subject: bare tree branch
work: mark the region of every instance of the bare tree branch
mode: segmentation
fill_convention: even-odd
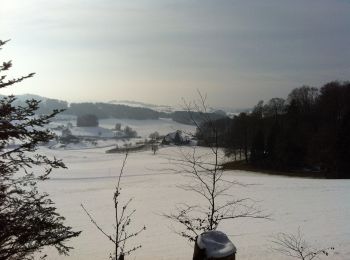
[[[209,149],[210,153],[199,154],[196,147],[192,147],[191,153],[180,148],[179,153],[179,157],[169,159],[170,163],[174,166],[171,170],[175,173],[180,173],[192,180],[187,184],[178,186],[184,190],[196,193],[203,199],[204,204],[192,205],[182,204],[182,206],[176,208],[175,213],[168,214],[164,214],[165,217],[182,225],[185,231],[176,231],[176,233],[194,242],[196,236],[200,233],[211,230],[215,230],[222,221],[238,218],[259,218],[268,219],[269,215],[262,212],[250,198],[235,198],[233,191],[234,186],[246,187],[247,185],[235,180],[230,182],[224,178],[223,168],[221,163],[218,131],[207,109],[206,102],[207,97],[199,92],[199,103],[182,101],[186,110],[193,123],[197,128],[197,133],[204,138],[204,143]],[[193,116],[194,112],[199,113],[202,117],[199,123]],[[205,132],[203,125],[209,126],[208,132]]]
[[[95,220],[81,203],[81,206],[92,222],[100,232],[110,240],[114,245],[114,254],[109,257],[113,260],[123,260],[125,256],[130,254],[140,248],[141,248],[141,244],[128,249],[126,247],[126,242],[132,238],[137,236],[147,228],[145,226],[134,232],[130,232],[129,229],[132,222],[132,217],[136,211],[135,209],[129,211],[128,208],[133,199],[131,198],[125,203],[120,206],[119,200],[121,195],[121,179],[123,175],[127,160],[129,154],[126,154],[122,163],[122,166],[118,177],[117,182],[113,196],[113,200],[115,211],[115,222],[114,227],[115,231],[113,236],[104,231],[97,223]]]
[[[334,247],[332,247],[317,249],[313,248],[305,241],[304,236],[300,230],[300,226],[296,234],[284,233],[279,233],[273,238],[275,239],[271,242],[275,245],[272,249],[282,254],[290,257],[299,259],[304,260],[311,260],[316,258],[320,258],[322,256],[329,256],[329,252],[334,250]]]

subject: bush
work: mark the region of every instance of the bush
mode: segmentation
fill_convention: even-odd
[[[91,114],[87,114],[87,115],[78,116],[77,119],[77,126],[80,127],[97,127],[99,124],[97,116]]]
[[[125,135],[129,138],[133,138],[137,136],[137,132],[130,127],[128,126],[127,125],[124,129],[124,131]]]

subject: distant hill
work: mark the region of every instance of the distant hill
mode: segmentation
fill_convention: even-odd
[[[61,114],[79,116],[86,114],[91,114],[96,115],[99,119],[106,118],[130,119],[141,120],[165,118],[170,118],[175,121],[184,124],[193,124],[193,119],[199,124],[203,119],[203,114],[196,112],[191,113],[191,115],[186,111],[180,111],[168,106],[160,106],[134,101],[118,101],[114,100],[107,103],[100,102],[92,103],[94,102],[71,103],[70,104],[66,101],[48,98],[37,95],[30,94],[16,95],[15,105],[25,105],[25,100],[32,99],[41,100],[39,111],[38,109],[38,114],[49,114],[55,109],[62,109],[66,110]],[[214,120],[225,117],[227,116],[225,111],[211,109],[212,112],[204,114]]]
[[[33,99],[41,101],[40,104],[39,108],[37,111],[38,114],[47,114],[51,113],[54,109],[67,109],[68,107],[68,102],[56,99],[54,99],[43,97],[38,95],[30,94],[25,94],[21,95],[15,95],[16,99],[14,103],[14,105],[19,106],[21,106],[25,105],[25,101]],[[0,97],[4,97],[4,95],[0,95]]]
[[[28,100],[29,99],[33,99],[40,100],[49,99],[38,95],[32,94],[23,94],[21,95],[15,95],[16,99],[22,101]],[[0,98],[6,97],[6,95],[4,95],[0,94]]]
[[[148,108],[138,107],[133,107],[124,105],[120,105],[104,103],[98,102],[100,103],[94,103],[86,102],[84,103],[71,103],[68,109],[63,113],[68,114],[72,114],[78,116],[86,114],[91,114],[95,115],[99,118],[109,118],[132,119],[143,120],[148,119],[159,119],[159,112],[153,110]]]
[[[134,107],[140,107],[147,108],[160,112],[170,113],[174,111],[175,110],[173,107],[165,105],[158,105],[141,102],[136,101],[122,100],[113,100],[108,102],[109,104],[124,105]]]

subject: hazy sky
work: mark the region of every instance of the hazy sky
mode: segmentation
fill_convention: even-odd
[[[304,84],[318,86],[332,80],[350,80],[350,0],[211,0],[60,0],[0,0],[0,36],[2,40],[11,38],[11,42],[0,52],[0,61],[11,59],[15,62],[11,75],[19,75],[30,72],[37,72],[36,76],[10,89],[0,90],[1,94],[31,93],[73,101],[83,101],[136,100],[150,103],[176,105],[181,103],[181,98],[191,99],[195,97],[197,89],[207,94],[211,106],[251,107],[259,100],[286,96],[291,89]]]

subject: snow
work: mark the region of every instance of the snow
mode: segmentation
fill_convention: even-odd
[[[124,147],[126,145],[136,145],[148,138],[150,134],[156,131],[161,135],[165,135],[176,130],[179,130],[186,134],[195,132],[195,127],[191,125],[185,125],[172,121],[174,120],[162,118],[158,120],[140,120],[118,119],[109,118],[111,119],[103,119],[99,120],[99,127],[78,127],[74,126],[69,128],[73,136],[86,137],[86,139],[82,140],[78,143],[63,144],[52,142],[49,145],[51,149],[71,150],[83,149],[102,148]],[[75,124],[76,119],[71,117],[62,116],[59,120],[54,121],[49,124],[49,128],[58,136],[62,136],[62,129],[66,128],[67,124]],[[138,138],[122,138],[123,132],[119,132],[114,130],[116,123],[121,123],[122,130],[126,126],[130,126],[132,129],[137,131]],[[118,139],[114,139],[115,135],[118,135]],[[94,140],[87,140],[90,138],[94,138]]]
[[[229,171],[224,173],[227,180],[236,180],[251,185],[247,187],[235,186],[232,194],[238,198],[249,197],[259,202],[262,208],[272,215],[272,220],[252,219],[246,218],[223,222],[218,229],[225,232],[238,249],[237,259],[254,260],[280,260],[289,259],[278,254],[270,249],[272,236],[280,232],[295,233],[299,226],[309,242],[319,247],[334,246],[336,254],[331,256],[332,260],[350,260],[350,180],[324,180],[295,178],[255,174],[242,171]],[[112,232],[114,215],[112,197],[116,180],[124,155],[120,154],[105,154],[106,148],[67,151],[42,148],[44,153],[53,155],[64,160],[69,169],[53,171],[51,180],[41,183],[40,189],[50,193],[60,213],[66,217],[66,223],[83,232],[80,237],[69,242],[74,248],[69,256],[58,256],[54,249],[48,251],[49,259],[82,259],[86,260],[107,259],[110,252],[113,252],[113,246],[93,225],[80,207],[82,202],[105,230]],[[134,198],[130,208],[136,209],[131,227],[133,231],[146,224],[147,230],[137,237],[132,245],[142,244],[142,248],[133,254],[130,259],[164,259],[168,260],[183,259],[191,259],[193,252],[193,245],[173,232],[174,229],[179,230],[177,225],[164,218],[161,214],[172,212],[178,203],[197,203],[201,201],[197,194],[181,190],[178,186],[187,183],[188,179],[167,170],[171,167],[167,158],[177,153],[177,147],[161,148],[156,155],[149,151],[130,154],[122,181],[122,198]]]
[[[202,233],[198,236],[197,240],[197,244],[200,249],[205,249],[207,257],[221,258],[224,257],[231,255],[237,251],[234,245],[233,244],[226,235],[226,234],[220,231],[210,231]]]
[[[116,123],[121,123],[122,127],[129,126],[134,130],[136,130],[138,135],[143,138],[148,138],[150,133],[157,131],[161,135],[165,135],[169,133],[178,130],[182,130],[185,134],[189,132],[194,133],[196,127],[192,125],[187,125],[181,124],[176,122],[171,119],[165,118],[161,118],[157,120],[143,120],[121,119],[105,119],[99,120],[99,126],[107,128],[114,128]]]
[[[156,131],[161,135],[165,135],[176,130],[180,130],[185,133],[195,133],[195,126],[191,125],[186,125],[176,122],[171,119],[167,118],[161,118],[157,120],[143,120],[121,119],[110,118],[108,119],[99,119],[99,127],[111,130],[115,128],[116,123],[121,123],[122,130],[126,126],[130,126],[132,129],[137,131],[138,136],[144,138],[148,138],[150,134]],[[50,128],[54,128],[58,126],[65,126],[70,122],[74,127],[76,124],[76,119],[71,117],[63,117],[58,121],[51,122],[49,126]],[[60,135],[60,131],[57,131],[57,134]],[[98,134],[98,131],[96,132],[93,134]]]
[[[123,100],[114,100],[107,102],[111,104],[130,106],[131,107],[138,107],[147,108],[160,112],[166,112],[170,113],[174,111],[175,109],[175,107],[173,107],[165,105],[161,105],[149,104],[142,102],[133,101]]]
[[[77,143],[72,143],[64,144],[55,142],[49,143],[50,150],[51,149],[74,150],[90,149],[101,148],[107,148],[107,147],[111,148],[115,148],[116,146],[117,145],[122,147],[123,146],[129,142],[121,140],[109,139],[102,140],[104,139],[100,140],[93,140],[95,141],[87,140],[82,140]]]
[[[75,136],[86,137],[94,137],[109,138],[113,138],[115,135],[116,134],[112,131],[108,129],[101,127],[74,127],[70,129],[71,133]]]

